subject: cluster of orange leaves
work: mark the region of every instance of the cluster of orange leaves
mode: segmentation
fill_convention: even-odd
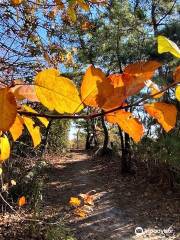
[[[94,206],[94,195],[90,194],[91,193],[87,193],[85,194],[80,194],[79,197],[71,197],[69,203],[69,205],[73,207],[74,208],[73,211],[74,215],[79,217],[82,218],[86,217],[89,213],[90,212],[92,211],[92,207]]]
[[[60,75],[59,71],[55,69],[47,69],[40,72],[36,75],[33,85],[28,85],[22,81],[18,80],[14,81],[10,86],[2,83],[0,86],[0,106],[1,110],[0,133],[0,160],[1,162],[9,158],[10,152],[10,144],[6,133],[9,131],[15,142],[22,134],[25,125],[33,140],[34,147],[38,146],[41,141],[40,127],[36,124],[34,120],[28,116],[21,114],[22,111],[37,113],[34,109],[27,105],[23,104],[23,100],[27,100],[33,102],[40,102],[51,111],[55,111],[61,114],[65,113],[74,114],[79,112],[86,106],[94,107],[97,111],[102,110],[107,113],[104,118],[109,122],[113,124],[117,123],[123,131],[129,134],[136,143],[142,138],[144,130],[142,123],[129,112],[122,109],[108,113],[109,111],[125,105],[126,100],[131,96],[138,93],[143,87],[148,86],[156,98],[162,96],[157,85],[150,80],[153,76],[155,72],[162,64],[155,61],[143,61],[127,65],[122,74],[112,74],[106,77],[102,70],[91,65],[87,69],[83,77],[80,93],[73,82],[69,79]],[[144,109],[162,125],[166,132],[170,131],[175,126],[177,111],[175,105],[162,102],[155,102],[148,104],[144,104]],[[180,80],[180,65],[174,73],[174,81],[178,83]],[[49,122],[45,117],[36,117],[46,128]],[[176,92],[179,91],[179,86],[177,86]],[[177,100],[179,98],[178,93],[176,93]]]

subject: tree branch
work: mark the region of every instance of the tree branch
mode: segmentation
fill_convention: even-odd
[[[18,110],[17,112],[21,115],[29,116],[34,117],[44,117],[52,119],[86,119],[91,119],[99,117],[104,116],[107,114],[117,111],[117,110],[128,109],[132,107],[139,106],[139,104],[146,101],[151,98],[152,98],[161,93],[165,92],[169,89],[176,86],[178,83],[179,82],[175,82],[158,92],[154,94],[149,96],[149,95],[144,97],[137,101],[129,105],[123,106],[122,105],[113,109],[106,111],[95,113],[88,114],[84,115],[72,115],[68,114],[68,115],[51,114],[39,113],[35,113],[24,111]]]

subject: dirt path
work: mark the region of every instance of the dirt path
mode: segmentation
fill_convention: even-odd
[[[180,239],[178,235],[180,229],[179,222],[179,195],[168,192],[162,192],[155,186],[147,184],[146,180],[141,177],[124,177],[120,176],[118,167],[119,163],[113,162],[108,159],[108,165],[103,161],[92,159],[88,154],[81,151],[77,151],[62,159],[55,158],[50,159],[51,165],[47,170],[47,176],[44,192],[44,206],[43,210],[48,220],[57,220],[63,217],[68,220],[70,227],[74,229],[77,240],[106,240],[110,239],[114,240],[147,239]],[[92,210],[86,218],[82,219],[74,216],[68,205],[70,197],[77,196],[82,193],[86,193],[93,190],[95,191],[95,202]],[[135,234],[135,229],[141,227],[140,231],[144,230],[143,234]]]

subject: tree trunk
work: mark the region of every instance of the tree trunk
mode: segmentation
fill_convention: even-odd
[[[97,147],[98,143],[96,131],[95,124],[95,120],[93,119],[92,118],[91,123],[92,134],[92,138],[93,146],[96,147]]]
[[[103,147],[103,151],[107,151],[108,147],[109,139],[108,129],[107,128],[104,120],[104,116],[102,116],[101,119],[103,129],[104,133],[104,138]]]
[[[121,161],[121,173],[124,174],[131,173],[131,156],[130,145],[129,141],[130,139],[128,134],[126,133],[125,132],[123,136],[123,133],[120,127],[118,126],[120,138],[121,140],[121,150],[122,154]]]
[[[42,144],[41,154],[41,158],[43,156],[46,150],[47,146],[48,137],[51,126],[52,126],[53,120],[50,120],[46,129],[45,136],[41,144]]]
[[[88,130],[87,132],[86,139],[85,150],[89,150],[90,148],[90,134]]]

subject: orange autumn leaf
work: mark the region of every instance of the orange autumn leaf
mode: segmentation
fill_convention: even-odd
[[[175,127],[176,121],[177,111],[176,107],[172,104],[163,103],[161,102],[156,102],[158,103],[145,104],[144,107],[145,111],[151,116],[155,118],[162,126],[166,132],[168,132]]]
[[[103,106],[101,107],[105,110],[107,110],[115,108],[121,105],[122,103],[126,98],[126,87],[124,82],[123,75],[121,74],[111,74],[113,75],[109,75],[107,79],[109,82],[111,87],[111,91],[109,91],[109,96],[107,96],[106,100]]]
[[[11,4],[15,6],[16,6],[20,5],[23,1],[24,0],[11,0]]]
[[[13,93],[10,92],[8,87],[0,89],[0,111],[1,109],[0,116],[0,131],[7,131],[11,127],[15,120],[17,112],[17,106],[15,98],[13,94]]]
[[[155,71],[157,69],[161,66],[161,63],[160,63],[156,61],[142,61],[133,64],[129,64],[124,70],[123,76],[126,87],[126,92],[128,96],[135,94],[141,90],[145,85],[144,81],[149,80],[152,78]]]
[[[76,0],[76,3],[85,11],[89,11],[89,6],[86,2],[85,0]]]
[[[133,117],[132,113],[124,111],[125,110],[118,110],[118,111],[111,113],[107,114],[106,116],[106,120],[111,123],[117,123],[124,132],[128,133],[131,138],[132,136],[132,138],[135,142],[139,142],[141,139],[143,135],[144,131],[143,126],[139,121],[138,119]]]
[[[151,78],[155,70],[159,68],[161,65],[161,63],[156,61],[142,61],[138,62],[135,62],[137,63],[129,64],[126,68],[125,66],[124,73],[133,74],[148,74],[144,77],[150,76],[148,77]]]
[[[94,27],[94,25],[88,21],[86,21],[81,25],[81,29],[84,31],[86,31]]]
[[[109,80],[108,81],[104,73],[99,68],[95,68],[95,67],[91,65],[86,71],[81,85],[81,98],[83,103],[89,106],[95,107],[99,107],[101,108],[104,104],[108,96],[110,96],[113,92],[113,86]]]
[[[36,95],[35,88],[34,86],[30,85],[25,85],[21,84],[23,85],[18,85],[12,88],[11,88],[13,92],[14,96],[15,94],[16,99],[20,101],[26,99],[33,102],[39,102],[39,101]]]
[[[90,205],[94,205],[94,199],[93,195],[91,195],[87,193],[88,194],[80,194],[80,198],[81,196],[84,202],[84,204]]]
[[[26,200],[25,196],[23,196],[19,198],[18,201],[18,206],[21,207],[25,205],[26,204]]]
[[[77,208],[74,210],[74,214],[79,217],[81,218],[85,218],[88,214],[88,213],[85,209],[84,210],[82,206],[81,208]]]
[[[178,66],[173,74],[174,81],[176,82],[180,82],[180,66]]]

